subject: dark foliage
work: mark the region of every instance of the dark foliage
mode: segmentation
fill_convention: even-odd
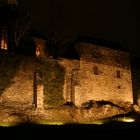
[[[125,108],[124,108],[109,101],[96,101],[90,100],[82,104],[82,108],[90,109],[90,108],[94,106],[101,107],[99,106],[109,105],[114,106],[123,110],[125,110]]]
[[[50,108],[57,107],[61,106],[65,102],[63,98],[63,93],[64,77],[65,71],[63,67],[55,60],[46,59],[44,62],[45,63],[39,62],[43,65],[40,70],[40,74],[43,76],[44,92],[44,101],[45,107]]]

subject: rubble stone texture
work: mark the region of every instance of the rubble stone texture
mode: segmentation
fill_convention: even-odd
[[[129,104],[133,104],[132,80],[131,75],[131,70],[129,60],[129,54],[125,52],[115,50],[107,48],[86,43],[80,43],[75,46],[79,49],[80,53],[80,61],[76,60],[74,61],[66,59],[61,59],[60,63],[66,68],[66,72],[64,90],[64,94],[67,101],[71,101],[78,106],[80,106],[85,102],[89,101],[90,100],[94,100],[98,101],[101,100],[110,101],[119,104],[120,102],[124,102]],[[98,74],[94,74],[94,67],[98,67]],[[117,76],[117,71],[121,72],[120,73],[120,77],[118,79]]]
[[[83,122],[96,120],[113,116],[117,114],[122,114],[126,112],[119,108],[115,107],[111,107],[111,105],[106,105],[101,107],[96,107],[89,109],[81,109],[83,104],[92,100],[95,101],[108,101],[118,105],[122,107],[128,106],[129,109],[133,103],[132,81],[131,76],[131,70],[129,60],[129,54],[125,52],[94,45],[82,42],[75,45],[80,56],[80,60],[77,60],[61,58],[58,59],[58,63],[65,68],[65,80],[63,88],[63,95],[66,102],[71,102],[78,107],[77,109],[69,108],[64,108],[43,110],[44,106],[43,97],[43,89],[42,80],[39,76],[35,74],[38,67],[35,58],[26,58],[21,62],[19,67],[15,75],[12,80],[12,84],[4,90],[0,98],[0,106],[1,110],[0,114],[2,114],[0,120],[3,121],[4,115],[8,115],[9,121],[13,121],[16,122],[17,118],[22,122],[22,115],[24,121],[27,120],[33,121],[36,117],[35,116],[43,115],[43,120],[52,121],[56,121]],[[34,122],[40,120],[40,117]],[[8,120],[4,120],[4,122],[8,122]],[[94,70],[96,66],[96,71]],[[135,107],[136,111],[138,109]],[[116,72],[119,71],[119,74]]]

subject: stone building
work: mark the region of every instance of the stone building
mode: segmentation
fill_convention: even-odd
[[[110,101],[116,104],[124,103],[133,104],[132,80],[131,75],[131,69],[129,61],[129,54],[126,52],[121,48],[115,44],[97,40],[83,39],[82,38],[75,41],[74,46],[76,49],[78,53],[80,60],[64,59],[60,59],[60,63],[65,67],[66,71],[64,89],[64,97],[68,102],[72,102],[77,106],[81,106],[83,103],[91,101],[91,100],[96,101]]]
[[[121,48],[115,44],[103,41],[93,39],[85,38],[79,38],[73,43],[73,47],[77,53],[78,59],[74,59],[62,58],[62,57],[58,60],[61,65],[63,65],[66,71],[65,75],[64,92],[64,97],[67,102],[73,102],[77,106],[81,106],[82,104],[91,100],[96,101],[110,101],[114,103],[122,103],[120,102],[126,103],[133,104],[132,80],[131,75],[131,69],[129,61],[129,54]],[[33,53],[37,55],[37,57],[46,55],[50,56],[46,48],[46,40],[38,37],[34,37],[30,39],[32,39],[34,43]],[[8,36],[8,26],[1,24],[0,29],[1,32],[0,37],[0,50],[10,50],[9,46],[8,37],[12,38]],[[10,6],[17,5],[17,0],[7,0],[7,2]],[[22,49],[26,51],[26,45],[24,45]],[[31,88],[31,94],[33,94],[33,87],[29,87]],[[31,73],[34,73],[34,68],[32,68]],[[29,52],[29,47],[27,47],[27,52]],[[32,81],[29,85],[33,86]],[[73,54],[67,53],[71,55]],[[12,92],[14,93],[14,89]]]
[[[71,102],[79,107],[88,102],[93,101],[107,101],[111,102],[115,104],[133,104],[133,96],[132,85],[131,70],[129,58],[129,53],[126,52],[121,48],[115,44],[103,41],[91,39],[80,38],[75,41],[71,47],[74,51],[67,50],[71,53],[68,55],[72,55],[73,51],[76,56],[72,58],[73,57],[68,58],[60,56],[57,61],[64,67],[65,71],[65,78],[63,89],[63,96],[66,102]],[[26,64],[21,64],[21,66],[15,75],[14,80],[17,76],[23,83],[19,83],[17,79],[13,85],[12,83],[9,88],[4,91],[3,98],[8,101],[8,99],[17,101],[21,101],[20,97],[23,95],[28,98],[21,102],[27,102],[30,104],[35,103],[33,102],[34,94],[34,86],[33,88],[35,68],[37,68],[35,60],[28,61],[29,58],[27,58],[28,65]],[[34,53],[39,57],[45,56],[50,58],[49,52],[46,52],[46,40],[35,37],[33,38],[35,45],[34,49]],[[17,90],[17,85],[25,90],[22,92],[26,94],[20,95],[21,91]],[[25,74],[27,79],[21,77]],[[27,96],[25,91],[28,91],[29,96]],[[40,99],[38,92],[37,94],[37,98]],[[43,98],[42,93],[40,97]],[[19,74],[20,72],[24,74]],[[25,82],[27,84],[25,87]],[[42,85],[41,88],[43,90]],[[26,72],[25,67],[27,70]],[[42,105],[43,107],[43,102]]]

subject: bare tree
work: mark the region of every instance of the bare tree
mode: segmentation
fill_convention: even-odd
[[[14,34],[15,32],[14,36],[14,40],[16,47],[18,47],[20,42],[24,37],[28,35],[31,25],[31,24],[30,20],[29,15],[27,12],[26,14],[22,16],[18,15],[20,16],[16,19],[14,27]]]
[[[23,9],[20,5],[18,5],[16,0],[9,0],[5,1],[5,0],[1,2],[0,3],[0,20],[1,18],[0,22],[1,30],[5,27],[8,29],[8,33],[9,39],[10,44],[15,47],[15,46],[18,47],[20,42],[24,37],[28,35],[31,24],[30,15],[28,11]]]
[[[20,42],[29,32],[29,30],[31,26],[30,14],[29,13],[27,10],[25,10],[21,7],[16,4],[9,4],[6,9],[7,10],[5,10],[8,16],[6,23],[10,31],[11,37],[11,41],[14,42],[15,46],[18,47]]]
[[[62,38],[62,35],[59,31],[59,33],[55,31],[53,31],[49,37],[49,43],[50,51],[54,59],[57,58],[67,50],[67,45],[70,44],[71,40],[65,39]]]

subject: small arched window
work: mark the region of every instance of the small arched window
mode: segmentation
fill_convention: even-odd
[[[96,66],[93,67],[94,73],[96,75],[100,74],[99,73],[98,67]]]
[[[36,50],[36,55],[37,57],[41,55],[41,51],[39,47],[37,47]]]

